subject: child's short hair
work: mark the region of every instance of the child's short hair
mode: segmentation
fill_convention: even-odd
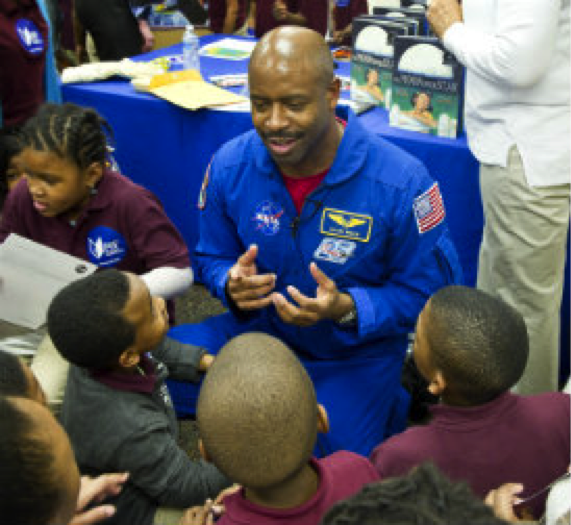
[[[446,478],[432,463],[424,463],[405,476],[390,478],[384,481],[367,485],[358,493],[350,498],[334,505],[323,518],[321,525],[377,525],[383,523],[394,525],[409,525],[413,524],[432,525],[450,524],[497,525],[507,523],[495,517],[492,510],[473,494],[465,482],[455,483]]]
[[[430,358],[435,366],[442,371],[447,383],[447,387],[457,395],[474,404],[481,404],[492,400],[507,390],[517,382],[525,369],[529,349],[528,336],[524,320],[518,312],[503,301],[477,289],[460,286],[450,286],[440,290],[431,298],[427,309],[424,326],[429,346]]]
[[[0,350],[0,396],[4,396],[27,397],[29,386],[23,369],[23,365],[16,355]]]
[[[37,150],[53,152],[62,158],[69,158],[83,170],[93,163],[100,163],[104,166],[107,156],[107,140],[112,137],[112,130],[106,121],[93,109],[81,107],[71,103],[61,104],[46,103],[42,105],[36,115],[27,121],[24,127],[24,131],[27,145]]]
[[[54,466],[54,453],[51,442],[45,438],[45,432],[39,432],[33,418],[28,412],[36,406],[48,411],[36,402],[22,398],[0,397],[0,515],[3,523],[14,525],[47,525],[55,515],[61,504],[60,485],[61,480],[55,479]]]
[[[49,306],[47,316],[48,332],[55,346],[63,357],[73,364],[90,369],[104,369],[117,364],[119,356],[135,341],[135,327],[125,319],[122,312],[130,296],[130,283],[127,275],[115,269],[108,269],[94,274],[69,284],[56,295]]]
[[[310,458],[317,436],[317,403],[313,385],[304,368],[292,352],[278,339],[262,333],[251,333],[236,337],[224,346],[205,378],[197,405],[197,418],[200,436],[207,454],[220,471],[233,481],[250,488],[261,488],[276,485],[299,470]]]

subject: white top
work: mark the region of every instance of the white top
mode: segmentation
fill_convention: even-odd
[[[464,0],[462,4],[464,23],[455,23],[444,34],[443,43],[467,68],[465,108],[465,121],[470,148],[480,162],[506,167],[509,147],[515,144],[521,154],[528,183],[532,186],[550,186],[571,183],[570,140],[570,55],[569,12],[570,0]]]

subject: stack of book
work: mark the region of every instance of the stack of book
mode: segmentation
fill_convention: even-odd
[[[462,129],[462,114],[464,69],[454,56],[447,52],[436,38],[430,35],[426,17],[426,0],[380,0],[372,9],[374,14],[357,17],[353,21],[353,51],[351,61],[351,99],[361,107],[380,106],[390,112],[390,125],[414,131],[450,138],[457,137]]]

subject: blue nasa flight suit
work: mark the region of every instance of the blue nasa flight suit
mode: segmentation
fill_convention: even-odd
[[[425,194],[434,183],[421,163],[403,151],[365,130],[351,113],[334,162],[321,185],[308,196],[299,216],[277,168],[256,131],[245,133],[223,146],[215,156],[203,184],[199,239],[194,259],[200,278],[213,294],[229,306],[225,293],[228,270],[252,243],[259,246],[256,262],[259,273],[276,273],[276,290],[288,297],[286,287],[293,284],[305,295],[314,297],[317,286],[308,269],[312,260],[335,282],[338,288],[352,296],[357,310],[357,327],[345,328],[327,319],[308,328],[285,324],[271,306],[250,314],[235,312],[211,319],[201,325],[176,327],[171,333],[174,338],[215,348],[239,332],[254,330],[275,335],[291,346],[306,367],[315,384],[318,400],[328,410],[331,427],[324,451],[346,449],[367,455],[373,447],[391,434],[405,428],[407,402],[403,403],[400,372],[407,345],[407,334],[413,331],[417,317],[427,300],[438,288],[461,281],[461,269],[445,220],[421,234],[414,211],[432,218]]]

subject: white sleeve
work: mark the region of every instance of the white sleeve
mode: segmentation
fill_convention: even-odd
[[[151,295],[161,297],[165,299],[170,299],[185,292],[193,284],[193,272],[190,267],[182,269],[169,267],[158,267],[140,276],[149,288]]]
[[[533,85],[542,77],[550,63],[556,44],[558,23],[561,11],[561,0],[502,0],[495,3],[496,7],[495,17],[497,26],[489,32],[481,31],[463,23],[455,23],[443,34],[443,44],[470,70],[492,82],[515,87],[527,87]]]

